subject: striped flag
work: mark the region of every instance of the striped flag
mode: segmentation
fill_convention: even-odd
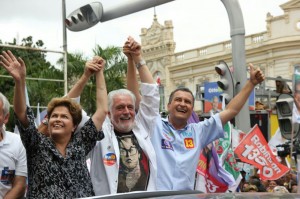
[[[235,182],[235,181],[231,175],[227,172],[225,170],[220,163],[217,153],[213,145],[214,144],[210,144],[201,151],[197,168],[197,175],[195,189],[201,191],[205,193],[215,193],[226,192],[229,186],[234,186]],[[195,112],[192,112],[192,114],[188,121],[188,123],[195,123],[199,122],[199,118]]]
[[[235,181],[235,185],[231,186],[229,189],[230,191],[235,192],[242,178],[241,174],[234,156],[234,153],[231,147],[232,137],[232,126],[230,122],[227,122],[224,126],[224,138],[220,138],[217,143],[215,142],[218,155],[222,162],[223,168],[234,177]]]
[[[234,177],[235,181],[235,185],[232,186],[228,189],[232,192],[235,192],[242,179],[242,176],[239,170],[238,165],[235,159],[233,150],[232,149],[232,134],[233,128],[231,123],[227,122],[224,126],[224,134],[225,132],[224,138],[219,139],[216,143],[215,142],[218,155],[222,162],[223,168]],[[222,110],[224,110],[226,106],[225,102],[225,98],[223,96],[222,101]]]
[[[229,187],[235,186],[235,180],[231,174],[229,173],[223,168],[216,151],[212,144],[210,144],[202,150],[200,156],[198,165],[197,170],[197,176],[195,189],[201,191],[205,193],[220,193],[225,192],[227,191]]]

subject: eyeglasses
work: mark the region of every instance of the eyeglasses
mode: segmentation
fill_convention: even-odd
[[[136,147],[132,147],[132,146],[128,149],[124,148],[120,148],[120,155],[123,156],[124,156],[128,157],[130,153],[130,156],[136,155],[137,153],[137,148]]]

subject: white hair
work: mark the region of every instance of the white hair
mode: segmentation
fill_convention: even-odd
[[[110,92],[109,91],[108,98],[108,107],[110,112],[112,112],[113,100],[116,97],[120,95],[125,95],[130,96],[133,101],[134,108],[135,110],[135,105],[136,99],[135,95],[130,91],[127,89],[117,89],[119,90],[114,90]]]
[[[2,109],[4,116],[8,116],[6,115],[9,114],[10,103],[9,102],[7,98],[0,92],[0,100],[3,104],[3,111]]]

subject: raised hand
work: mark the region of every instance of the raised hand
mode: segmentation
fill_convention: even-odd
[[[88,78],[93,74],[103,69],[105,65],[105,60],[98,56],[96,56],[91,60],[86,62],[84,72],[85,76],[89,77]],[[103,63],[104,61],[104,65]]]
[[[0,63],[9,73],[14,79],[16,81],[25,80],[26,74],[26,67],[24,61],[20,58],[16,59],[16,58],[12,53],[12,52],[8,50],[7,52],[3,51],[2,54],[3,55],[0,55],[1,60]]]
[[[97,69],[102,70],[100,69],[104,70],[106,62],[103,58],[99,56],[95,56],[93,59],[94,63],[95,62]]]
[[[141,45],[137,42],[130,36],[129,36],[123,48],[123,52],[128,58],[129,54],[135,61],[139,61],[139,60],[141,56]]]
[[[123,52],[127,57],[128,59],[132,59],[132,57],[130,53],[129,42],[128,40],[127,40],[124,45],[123,48]]]
[[[250,80],[254,86],[255,85],[256,85],[264,81],[265,80],[265,76],[261,70],[259,69],[261,68],[254,68],[254,67],[250,62],[249,66],[250,70]]]

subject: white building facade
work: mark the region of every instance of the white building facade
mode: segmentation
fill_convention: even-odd
[[[175,52],[176,43],[173,38],[173,26],[172,21],[165,21],[163,25],[160,24],[155,15],[153,22],[150,28],[142,28],[141,33],[141,41],[143,49],[143,55],[155,79],[159,77],[164,90],[164,104],[166,106],[170,93],[179,86],[185,86],[195,93],[197,84],[203,85],[204,82],[214,82],[218,81],[219,77],[214,68],[218,64],[220,60],[224,60],[229,66],[232,66],[231,41],[229,40],[181,52]],[[300,0],[292,0],[280,6],[285,13],[280,16],[272,16],[269,12],[266,16],[266,23],[267,31],[245,36],[246,63],[252,63],[262,69],[267,77],[274,77],[281,76],[285,79],[292,79],[295,65],[300,65]],[[275,90],[275,81],[267,80],[264,87]],[[195,105],[195,111],[200,113],[202,108],[201,102],[197,101]]]

